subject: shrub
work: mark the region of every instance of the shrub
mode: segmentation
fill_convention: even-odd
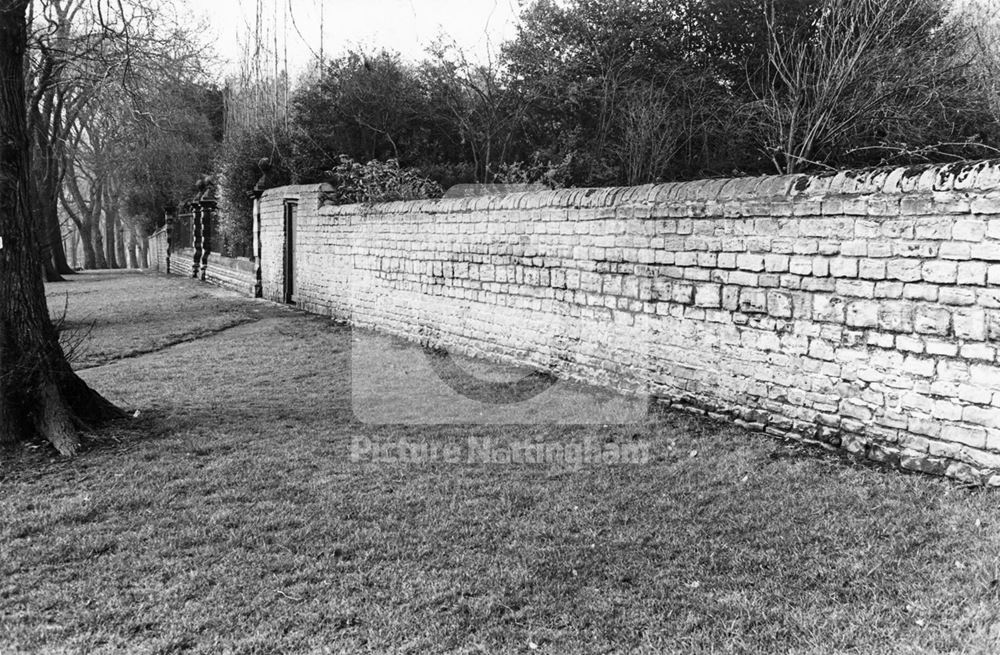
[[[330,198],[337,204],[368,203],[431,198],[439,198],[443,193],[441,186],[424,176],[416,169],[402,169],[396,159],[390,159],[386,161],[372,160],[363,165],[345,155],[341,155],[339,164],[334,168],[326,172],[326,176],[335,189]]]
[[[290,151],[290,140],[285,132],[256,129],[227,134],[215,162],[215,169],[218,181],[219,209],[219,237],[224,255],[249,255],[252,239],[252,214],[253,200],[251,191],[263,175],[258,163],[263,159],[270,161],[270,169],[266,177],[265,189],[285,185],[291,183],[291,176],[285,161],[285,154]]]

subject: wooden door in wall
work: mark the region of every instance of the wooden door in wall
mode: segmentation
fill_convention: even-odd
[[[297,204],[293,202],[286,202],[284,210],[285,243],[284,262],[284,302],[290,304],[295,304],[296,278],[296,260],[295,256],[297,236]]]

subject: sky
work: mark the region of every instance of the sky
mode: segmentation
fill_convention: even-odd
[[[196,0],[191,2],[208,22],[216,50],[224,62],[224,71],[235,70],[242,48],[252,34],[259,3],[271,46],[276,32],[279,41],[278,50],[283,55],[287,47],[288,69],[294,74],[302,71],[319,56],[322,14],[323,54],[326,59],[339,54],[354,46],[368,50],[385,48],[397,51],[409,59],[421,59],[426,46],[442,33],[463,48],[470,58],[482,61],[506,39],[515,36],[519,0],[210,0],[202,4]]]

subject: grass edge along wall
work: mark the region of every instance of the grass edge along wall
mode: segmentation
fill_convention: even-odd
[[[328,203],[324,185],[283,187],[265,192],[260,209],[261,276],[264,297],[280,302],[293,298],[300,307],[435,346],[552,371],[561,377],[657,396],[680,407],[718,413],[752,429],[832,445],[874,460],[971,482],[1000,485],[1000,161],[806,175],[707,180],[626,188],[574,189],[485,197],[338,206]]]

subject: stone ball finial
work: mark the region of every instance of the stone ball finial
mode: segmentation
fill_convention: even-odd
[[[270,159],[266,157],[263,157],[258,160],[257,166],[262,172],[266,174],[272,167]]]

